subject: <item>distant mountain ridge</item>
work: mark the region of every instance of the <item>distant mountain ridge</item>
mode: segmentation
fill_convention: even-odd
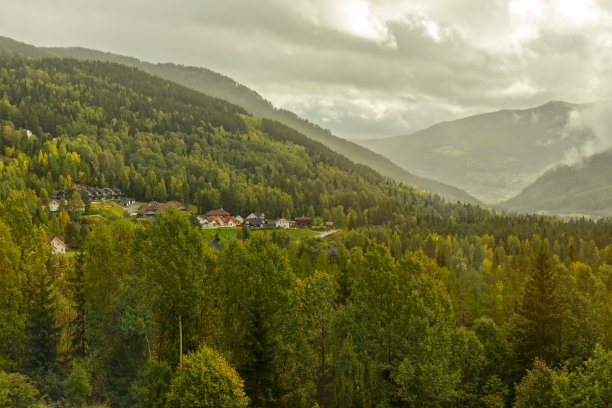
[[[286,110],[278,109],[254,91],[225,76],[204,68],[186,67],[169,63],[157,64],[141,61],[135,58],[82,48],[46,48],[33,46],[0,36],[0,56],[22,56],[36,59],[43,58],[73,58],[79,60],[97,60],[117,63],[136,68],[214,97],[226,100],[243,108],[255,116],[275,120],[297,130],[310,138],[323,144],[335,151],[344,155],[355,162],[367,165],[389,178],[426,190],[436,193],[449,200],[475,204],[482,204],[479,200],[462,190],[447,184],[412,174],[385,157],[353,142],[335,136],[329,131],[309,122]]]
[[[515,110],[504,110],[476,115],[453,121],[443,122],[412,134],[382,139],[358,141],[363,145],[387,157],[409,171],[456,186],[484,201],[491,203],[507,200],[517,194],[550,167],[563,161],[571,151],[593,139],[594,135],[584,128],[573,126],[573,121],[577,121],[586,105],[581,105],[558,101],[554,101],[535,108]]]
[[[571,166],[563,165],[550,170],[527,187],[517,196],[502,203],[502,206],[515,211],[530,212],[570,216],[593,216],[608,217],[612,216],[612,150],[583,159],[580,163]]]

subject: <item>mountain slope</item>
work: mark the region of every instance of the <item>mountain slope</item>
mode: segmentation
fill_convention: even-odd
[[[562,102],[551,102],[535,108],[520,110],[507,110],[477,115],[454,121],[441,123],[409,135],[360,142],[365,146],[384,155],[410,171],[454,185],[487,202],[497,202],[514,196],[551,166],[563,160],[568,153],[581,146],[593,137],[592,133],[580,127],[573,126],[573,122],[578,120],[585,105],[578,105]]]
[[[268,101],[255,92],[229,78],[204,68],[186,67],[173,64],[155,64],[124,56],[81,48],[41,48],[18,42],[5,37],[0,37],[0,55],[11,56],[23,56],[31,58],[44,58],[48,57],[71,58],[82,60],[97,60],[117,63],[136,68],[214,97],[226,100],[243,108],[255,116],[274,120],[284,124],[323,144],[354,161],[371,167],[387,177],[436,193],[449,200],[477,204],[481,204],[478,200],[460,189],[440,182],[411,174],[383,156],[355,143],[335,136],[329,131],[298,117],[292,112],[277,109]]]
[[[531,184],[515,197],[502,203],[504,207],[517,211],[542,212],[556,214],[601,216],[612,217],[612,150],[586,158],[581,163],[571,166],[562,165],[547,172]]]

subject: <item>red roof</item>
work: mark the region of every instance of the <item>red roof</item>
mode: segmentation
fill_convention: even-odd
[[[64,242],[64,240],[63,236],[58,236],[52,235],[54,236],[48,236],[47,238],[48,242],[51,242],[56,238],[62,242]]]
[[[214,210],[211,210],[204,214],[206,216],[219,216],[223,217],[230,216],[230,213],[227,212],[222,209],[218,209]]]
[[[311,217],[295,217],[295,220],[298,221],[310,221],[311,219]]]

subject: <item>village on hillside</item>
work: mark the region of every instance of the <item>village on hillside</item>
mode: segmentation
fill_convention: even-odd
[[[159,212],[171,206],[187,213],[197,221],[203,230],[227,228],[270,229],[277,229],[286,230],[300,228],[309,228],[313,226],[313,217],[305,216],[300,216],[290,220],[284,218],[276,219],[267,219],[264,212],[253,212],[244,217],[240,215],[233,215],[221,208],[211,210],[203,214],[199,214],[191,208],[177,201],[171,201],[164,203],[155,201],[145,202],[139,202],[132,198],[125,197],[121,190],[115,187],[107,188],[101,188],[79,187],[72,190],[59,190],[51,198],[47,206],[50,212],[68,211],[76,212],[84,217],[93,216],[98,216],[104,209],[115,210],[120,208],[122,216],[144,221],[153,219]],[[58,255],[66,253],[68,246],[63,236],[58,235],[47,237],[53,254]],[[328,221],[317,227],[321,229],[333,229],[333,222]]]

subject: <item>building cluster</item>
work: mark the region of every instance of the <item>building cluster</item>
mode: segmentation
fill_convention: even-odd
[[[239,216],[232,216],[226,211],[222,209],[215,209],[201,215],[198,215],[197,218],[203,229],[246,226],[252,229],[270,228],[289,229],[293,223],[283,218],[276,220],[267,220],[264,213],[251,213],[245,218]]]
[[[114,187],[106,188],[82,188],[77,188],[74,190],[82,196],[86,195],[90,201],[95,201],[107,199],[118,199],[123,196],[122,191],[118,188]],[[59,190],[52,199],[65,199],[69,198],[67,190]]]
[[[147,219],[154,218],[157,213],[165,209],[170,206],[174,207],[181,211],[186,211],[186,207],[181,203],[176,201],[171,201],[166,203],[162,203],[155,201],[154,201],[141,205],[136,214],[137,218]]]

